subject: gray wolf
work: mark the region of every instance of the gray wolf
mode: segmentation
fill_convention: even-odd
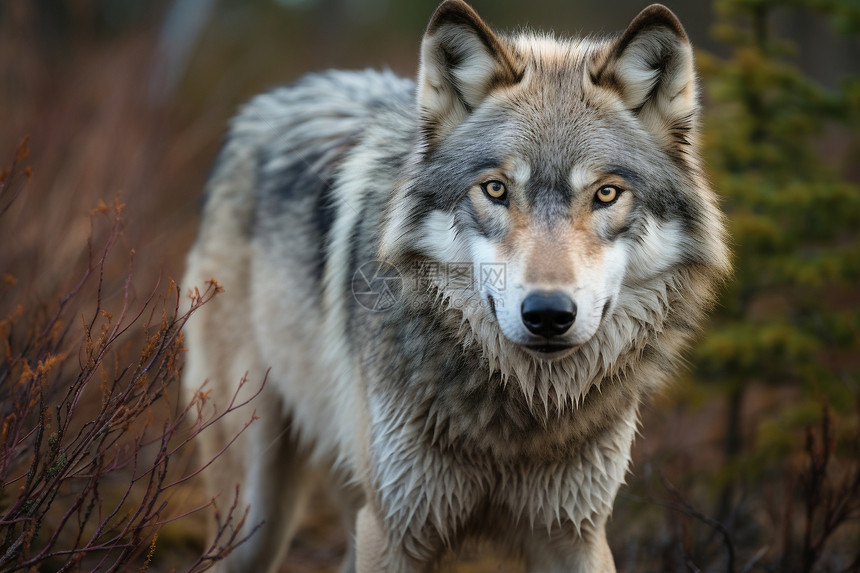
[[[351,540],[345,571],[425,571],[451,561],[465,541],[486,540],[520,557],[531,571],[615,571],[604,530],[617,492],[626,475],[640,404],[669,379],[730,267],[722,215],[704,175],[699,154],[697,87],[691,45],[678,19],[663,5],[648,6],[619,36],[564,40],[542,33],[497,34],[461,0],[447,0],[434,12],[422,42],[416,82],[383,71],[327,72],[306,77],[251,100],[234,120],[208,186],[198,239],[188,258],[187,286],[215,277],[225,289],[188,324],[185,382],[190,392],[208,378],[211,408],[223,408],[243,375],[268,382],[255,402],[258,419],[208,472],[211,492],[231,492],[239,482],[251,524],[264,523],[258,532],[220,564],[221,571],[275,571],[283,557],[311,486],[327,482],[341,505]],[[219,451],[246,419],[233,415],[203,442],[204,456]]]

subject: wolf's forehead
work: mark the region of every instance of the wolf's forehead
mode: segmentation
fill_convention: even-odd
[[[547,35],[524,34],[514,39],[515,50],[523,67],[523,73],[519,88],[535,97],[548,103],[560,103],[569,102],[573,99],[581,99],[584,94],[587,72],[597,53],[605,47],[603,42],[584,39],[559,40]]]
[[[507,116],[516,125],[516,129],[533,141],[548,143],[549,149],[542,149],[541,154],[557,152],[570,145],[581,146],[594,136],[599,136],[607,126],[612,130],[616,127],[611,119],[617,109],[593,98],[595,91],[589,76],[590,63],[607,47],[606,42],[586,39],[558,40],[549,36],[522,35],[512,40],[524,67],[521,81],[500,97],[508,99]]]
[[[526,66],[535,70],[554,73],[578,70],[583,70],[587,61],[603,46],[604,42],[587,39],[572,38],[568,39],[559,39],[547,34],[524,33],[510,39],[516,52]]]

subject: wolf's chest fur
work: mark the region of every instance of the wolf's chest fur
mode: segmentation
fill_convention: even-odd
[[[389,518],[405,536],[420,536],[427,523],[452,519],[462,525],[457,531],[458,536],[491,534],[499,521],[517,520],[559,535],[574,534],[598,515],[608,512],[627,469],[640,395],[635,386],[617,381],[593,388],[574,403],[554,395],[542,396],[536,391],[528,397],[514,376],[506,378],[492,369],[479,344],[463,344],[456,325],[463,317],[458,311],[450,310],[429,321],[424,315],[376,317],[395,338],[407,337],[409,333],[424,332],[421,349],[403,353],[410,343],[405,339],[397,346],[372,335],[359,349],[367,381],[370,419],[371,464],[379,469],[374,478],[380,505],[392,509]],[[560,370],[555,383],[574,387]]]
[[[556,407],[526,402],[517,386],[503,386],[498,375],[488,380],[485,371],[453,375],[441,369],[415,380],[423,389],[414,391],[382,392],[377,400],[371,390],[370,411],[375,422],[370,429],[374,446],[371,456],[381,469],[376,479],[381,501],[385,507],[404,508],[402,528],[408,528],[415,517],[400,496],[408,496],[412,487],[420,490],[430,508],[456,498],[463,520],[495,510],[550,530],[568,523],[577,528],[597,514],[608,511],[625,474],[635,427],[633,422],[619,422],[613,416],[620,407],[629,410],[626,420],[633,420],[637,406],[631,396],[622,397],[622,388],[608,387],[584,398],[579,407],[559,411]]]

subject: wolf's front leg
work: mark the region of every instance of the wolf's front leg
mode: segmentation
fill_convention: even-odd
[[[548,535],[544,532],[533,537],[527,545],[528,572],[537,573],[616,573],[615,563],[608,544],[605,531],[605,517],[597,525],[583,524],[581,532],[577,532],[571,523],[563,526]]]
[[[407,461],[394,454],[388,458],[385,468],[370,472],[376,476],[366,484],[368,502],[358,513],[356,528],[357,573],[392,573],[430,571],[448,549],[457,544],[460,527],[472,513],[476,504],[482,498],[481,481],[475,470],[465,463],[457,465],[440,453],[426,450],[419,452],[413,451]]]
[[[431,506],[427,504],[433,493],[416,493],[416,498],[411,500],[415,505],[401,507],[393,512],[379,509],[370,502],[359,511],[356,524],[356,573],[404,573],[430,571],[454,540],[458,523],[462,523],[465,516],[456,508],[446,503],[443,498],[437,498],[437,504]]]
[[[356,573],[400,572],[421,571],[420,565],[406,556],[401,547],[390,542],[381,518],[376,510],[368,504],[359,511],[356,526]]]
[[[406,573],[430,571],[445,549],[445,545],[436,528],[428,524],[421,525],[415,522],[404,530],[400,530],[390,522],[386,523],[376,508],[368,504],[359,512],[357,521],[356,558],[356,573]]]
[[[356,573],[364,573],[374,571],[386,571],[386,546],[385,533],[381,521],[377,516],[375,511],[367,504],[358,513],[356,525]]]

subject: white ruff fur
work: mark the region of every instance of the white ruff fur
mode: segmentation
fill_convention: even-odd
[[[575,407],[592,388],[600,389],[602,380],[628,375],[627,364],[638,360],[638,355],[649,342],[655,342],[666,318],[671,292],[679,290],[671,281],[655,279],[649,284],[636,286],[633,290],[622,290],[614,310],[607,316],[595,335],[568,356],[553,361],[538,359],[507,340],[479,293],[473,291],[466,299],[460,290],[455,295],[438,290],[437,299],[444,312],[462,312],[460,335],[465,352],[480,351],[488,361],[491,375],[498,372],[505,384],[512,382],[518,384],[529,403],[539,397],[547,416],[550,404],[562,412],[567,408]]]
[[[442,312],[462,313],[459,335],[465,352],[480,352],[489,362],[489,378],[498,371],[504,384],[515,382],[531,405],[537,397],[547,417],[551,406],[561,412],[580,403],[583,397],[595,386],[598,390],[603,379],[627,378],[626,365],[638,362],[641,351],[661,333],[673,295],[686,290],[685,286],[677,284],[681,277],[673,274],[662,274],[679,261],[681,249],[673,246],[678,239],[677,223],[662,225],[653,222],[648,224],[641,250],[631,249],[637,254],[629,256],[628,281],[623,281],[612,308],[593,336],[569,355],[556,360],[541,360],[506,339],[480,291],[475,289],[450,291],[443,280],[435,280],[434,296]],[[424,222],[417,243],[430,258],[441,262],[486,261],[495,255],[479,247],[481,241],[470,241],[454,232],[452,216],[433,211]]]

